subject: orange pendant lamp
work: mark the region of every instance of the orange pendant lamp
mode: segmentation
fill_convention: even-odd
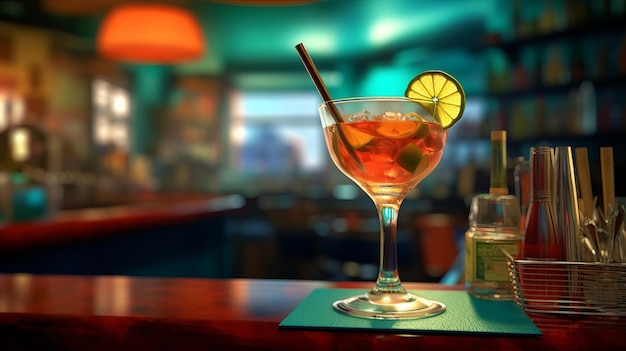
[[[179,7],[162,4],[142,4],[124,4],[114,7],[106,16],[100,26],[97,37],[97,50],[103,57],[117,61],[141,63],[171,64],[194,60],[200,58],[204,52],[204,40],[201,27],[196,18],[190,11]]]

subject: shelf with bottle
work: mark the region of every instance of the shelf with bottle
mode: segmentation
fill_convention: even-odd
[[[527,46],[519,49],[518,55],[512,57],[498,50],[490,49],[485,52],[485,61],[487,76],[487,95],[501,99],[514,99],[535,94],[567,94],[569,90],[577,88],[582,82],[591,81],[598,90],[618,89],[626,87],[626,31],[608,34],[597,37],[591,36],[580,38],[569,38],[546,44]]]
[[[626,128],[626,102],[622,100],[626,93],[626,88],[597,90],[591,82],[585,82],[578,87],[559,95],[537,93],[533,95],[521,96],[515,99],[503,100],[492,98],[486,98],[486,109],[482,123],[480,135],[487,135],[488,128],[497,128],[509,130],[511,141],[547,138],[591,138],[615,136],[614,140],[622,142],[618,138],[619,134],[623,140],[623,132]]]
[[[503,34],[507,36],[507,40],[498,40],[501,36],[491,36],[491,44],[510,52],[515,52],[516,48],[539,43],[562,39],[563,38],[608,32],[623,29],[623,22],[626,17],[626,0],[514,0],[511,9],[511,16],[512,22],[511,31]]]
[[[487,82],[484,98],[487,107],[480,137],[486,137],[490,129],[506,129],[509,133],[511,142],[551,140],[565,139],[586,142],[590,139],[601,139],[605,142],[624,144],[618,132],[626,129],[626,103],[623,99],[626,93],[626,30],[623,25],[626,15],[626,1],[603,2],[535,1],[534,16],[518,13],[521,8],[514,7],[514,37],[507,42],[491,42],[485,51]],[[532,23],[524,27],[523,22]],[[530,8],[525,4],[522,10]]]
[[[497,48],[505,52],[511,56],[516,56],[521,48],[529,46],[543,45],[571,38],[578,38],[592,36],[600,36],[621,31],[624,29],[624,22],[626,19],[626,12],[612,17],[595,19],[582,24],[538,32],[531,35],[519,36],[517,34],[510,40],[499,40],[498,36],[487,45],[490,47]]]
[[[513,36],[507,40],[501,40],[501,34],[492,35],[484,50],[487,75],[487,94],[502,99],[514,99],[524,96],[538,94],[566,94],[584,81],[589,80],[600,90],[626,87],[626,31],[624,25],[626,18],[626,1],[567,1],[549,0],[543,1],[516,2],[513,11]]]

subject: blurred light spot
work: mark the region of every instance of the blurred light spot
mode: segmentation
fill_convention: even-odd
[[[361,264],[360,269],[360,273],[359,275],[361,279],[368,280],[372,280],[376,278],[378,274],[379,267],[377,265],[373,264]]]
[[[360,266],[357,262],[348,261],[343,264],[342,270],[344,274],[351,277],[355,277],[360,275]]]
[[[334,197],[341,200],[353,200],[357,198],[361,190],[357,186],[350,184],[341,184],[334,187],[332,191]]]
[[[6,96],[2,95],[0,95],[0,131],[2,131],[7,128],[9,124],[8,117],[6,111],[8,103],[7,102]]]
[[[106,106],[109,99],[108,83],[100,79],[96,79],[93,83],[93,90],[94,88],[93,97],[93,101],[95,105],[100,106]]]
[[[113,94],[111,103],[113,103],[111,107],[112,111],[115,116],[124,117],[128,116],[129,110],[129,99],[127,93],[122,90],[116,90]]]
[[[24,161],[28,159],[30,155],[29,144],[29,134],[27,128],[17,128],[12,130],[10,135],[11,151],[11,155],[13,160],[19,162]]]
[[[26,107],[25,104],[24,100],[21,98],[13,98],[11,101],[11,113],[10,118],[11,116],[11,122],[14,124],[18,124],[22,122],[24,120]]]
[[[337,37],[332,33],[322,33],[318,30],[312,35],[308,34],[299,35],[298,40],[299,42],[306,43],[307,50],[312,56],[321,55],[325,55],[334,54],[334,52],[337,48],[337,44],[335,40],[331,39]],[[294,43],[294,47],[295,45],[298,43]]]
[[[398,21],[394,20],[384,20],[374,25],[370,33],[370,41],[374,44],[379,44],[383,43],[388,42],[394,38],[397,34],[401,32],[402,28]]]
[[[342,218],[336,218],[332,220],[331,225],[332,228],[334,232],[340,233],[345,232],[348,230],[348,223],[346,219]]]

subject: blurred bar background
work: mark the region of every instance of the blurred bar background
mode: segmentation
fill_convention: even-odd
[[[469,203],[473,195],[489,190],[490,130],[503,129],[508,131],[509,189],[514,192],[513,170],[519,157],[528,158],[529,148],[534,145],[588,147],[592,169],[598,170],[600,146],[614,146],[616,180],[626,171],[626,29],[626,0],[518,0],[506,2],[495,0],[324,0],[312,1],[158,0],[151,1],[105,0],[75,1],[67,0],[5,1],[0,1],[0,244],[0,272],[179,276],[373,280],[377,273],[378,224],[373,203],[330,162],[316,108],[321,101],[293,46],[303,41],[334,98],[371,95],[403,95],[407,83],[420,72],[430,69],[446,70],[460,81],[468,95],[464,118],[451,130],[444,157],[437,169],[412,192],[403,205],[399,220],[399,258],[404,281],[457,281]],[[199,21],[205,46],[199,57],[183,62],[125,62],[101,56],[96,41],[105,17],[117,6],[131,3],[168,5],[188,10]],[[48,224],[73,215],[85,221],[86,210],[121,208],[128,212],[156,203],[176,217],[182,210],[176,206],[201,199],[227,201],[218,213],[168,224],[122,225],[114,237],[94,234],[97,224],[78,226],[70,220],[53,230],[75,234],[73,239],[51,244],[41,241]],[[595,192],[600,194],[600,171],[591,174]],[[141,16],[129,33],[147,28]],[[626,196],[624,183],[615,183],[617,197]],[[7,245],[20,241],[19,250]]]

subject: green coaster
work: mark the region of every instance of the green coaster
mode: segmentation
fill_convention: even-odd
[[[446,306],[446,311],[439,315],[424,318],[401,320],[381,320],[352,317],[336,311],[332,305],[334,301],[366,292],[358,289],[316,289],[289,314],[278,326],[283,329],[302,329],[368,331],[402,333],[467,334],[492,334],[538,336],[541,332],[525,313],[512,301],[493,301],[474,298],[465,291],[422,291],[416,292],[421,296],[443,302]]]

